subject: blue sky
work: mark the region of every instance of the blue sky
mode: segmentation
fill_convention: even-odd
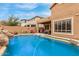
[[[0,3],[0,20],[4,20],[8,19],[9,16],[13,15],[20,18],[21,19],[29,19],[35,16],[47,17],[50,16],[51,12],[49,8],[50,8],[51,4],[47,3]]]

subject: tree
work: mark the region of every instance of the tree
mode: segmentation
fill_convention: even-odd
[[[1,20],[0,23],[2,25],[7,25],[7,21],[3,20]]]
[[[11,16],[8,18],[7,25],[10,26],[17,26],[19,24],[18,20],[20,19],[17,17]]]

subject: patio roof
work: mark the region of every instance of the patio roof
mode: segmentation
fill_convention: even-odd
[[[51,22],[51,21],[50,17],[47,17],[49,18],[41,19],[36,23],[40,24],[44,23]]]

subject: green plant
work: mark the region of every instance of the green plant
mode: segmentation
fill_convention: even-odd
[[[2,25],[7,25],[7,21],[3,20],[1,20],[0,23]]]
[[[16,26],[21,23],[18,22],[19,18],[18,17],[10,16],[7,21],[4,20],[0,21],[1,26],[2,25],[11,26]]]
[[[11,16],[8,18],[7,25],[10,26],[17,26],[19,24],[18,20],[20,19],[17,17]]]

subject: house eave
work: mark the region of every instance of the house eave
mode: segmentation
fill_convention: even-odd
[[[57,3],[55,3],[51,5],[53,6],[50,7],[51,10]]]

